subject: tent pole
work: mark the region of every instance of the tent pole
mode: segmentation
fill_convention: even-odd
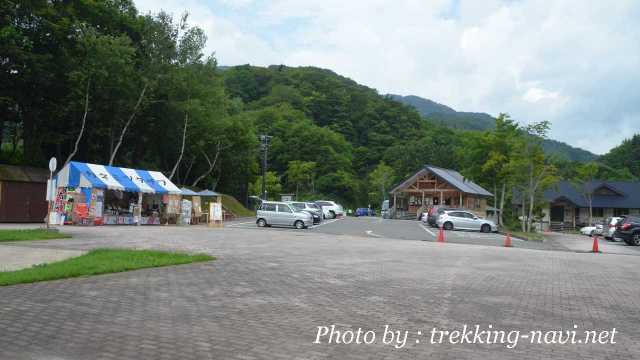
[[[138,195],[137,209],[136,210],[134,213],[134,217],[137,212],[137,221],[136,225],[139,226],[141,225],[141,221],[142,215],[141,217],[142,198],[142,192],[139,192]]]

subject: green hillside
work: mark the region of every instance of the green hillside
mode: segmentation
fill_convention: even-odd
[[[476,130],[481,131],[495,129],[495,118],[486,113],[464,112],[459,112],[445,105],[427,99],[412,95],[405,96],[389,94],[391,98],[400,102],[414,107],[424,118],[450,128],[464,130]],[[550,139],[544,139],[542,145],[547,154],[557,156],[570,161],[581,161],[579,162],[592,161],[598,156],[586,150],[574,147],[562,142]]]

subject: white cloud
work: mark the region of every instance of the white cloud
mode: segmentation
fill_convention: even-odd
[[[247,0],[210,3],[203,0],[140,0],[135,3],[144,10],[164,8],[178,14],[189,8],[194,23],[205,29],[209,38],[208,49],[215,50],[220,63],[226,65],[249,63],[260,65],[278,64],[318,66],[328,68],[385,93],[416,94],[466,111],[507,112],[524,123],[543,120],[553,121],[552,137],[599,153],[604,152],[640,127],[629,119],[637,119],[640,112],[640,93],[634,90],[640,80],[640,22],[640,3],[632,0],[621,0],[613,2],[570,0],[560,2],[516,1],[460,1],[458,5],[449,1],[398,0],[393,2],[382,0],[276,0],[264,3]],[[583,138],[593,138],[593,129],[611,129],[610,134],[595,141],[584,142]]]
[[[523,100],[533,103],[537,103],[541,101],[548,100],[558,100],[562,98],[559,92],[555,92],[535,87],[531,87],[523,95]]]

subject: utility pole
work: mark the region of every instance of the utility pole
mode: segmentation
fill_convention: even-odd
[[[261,196],[262,200],[266,200],[267,198],[266,182],[267,162],[267,158],[269,143],[272,136],[267,135],[263,133],[260,137],[260,148],[262,152],[262,187]]]

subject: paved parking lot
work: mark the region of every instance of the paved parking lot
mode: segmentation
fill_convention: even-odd
[[[306,231],[266,230],[238,226],[219,229],[200,227],[67,227],[75,239],[32,242],[26,246],[79,250],[106,247],[147,248],[209,253],[219,257],[214,262],[135,271],[123,273],[0,288],[0,359],[414,359],[419,358],[564,359],[627,359],[640,357],[640,288],[636,285],[640,274],[640,257],[563,251],[533,251],[528,249],[421,241],[407,241],[367,235],[336,235],[325,232],[333,229],[327,225]],[[573,328],[601,330],[617,328],[616,344],[540,345],[522,342],[512,350],[500,345],[475,344],[435,345],[419,341],[418,331],[427,331],[433,327],[452,329],[465,324],[526,331]],[[406,345],[400,349],[377,342],[371,345],[314,344],[317,328],[334,324],[341,329],[370,329],[381,332],[386,324],[409,333]],[[381,236],[384,227],[368,229]],[[350,224],[343,220],[334,223],[336,227]]]
[[[377,217],[348,217],[336,220],[328,220],[307,230],[307,232],[337,235],[359,236],[373,238],[390,238],[403,240],[426,241],[436,242],[439,230],[414,220],[398,220],[384,219]],[[482,233],[475,231],[445,231],[445,242],[475,245],[498,246],[504,246],[506,236],[496,233]],[[525,241],[513,238],[512,242],[513,247],[544,250],[568,250],[561,242],[551,241],[545,243],[530,241]],[[252,218],[236,223],[233,227],[238,228],[253,229],[257,226]],[[263,231],[300,231],[291,228],[282,227],[259,229]]]

